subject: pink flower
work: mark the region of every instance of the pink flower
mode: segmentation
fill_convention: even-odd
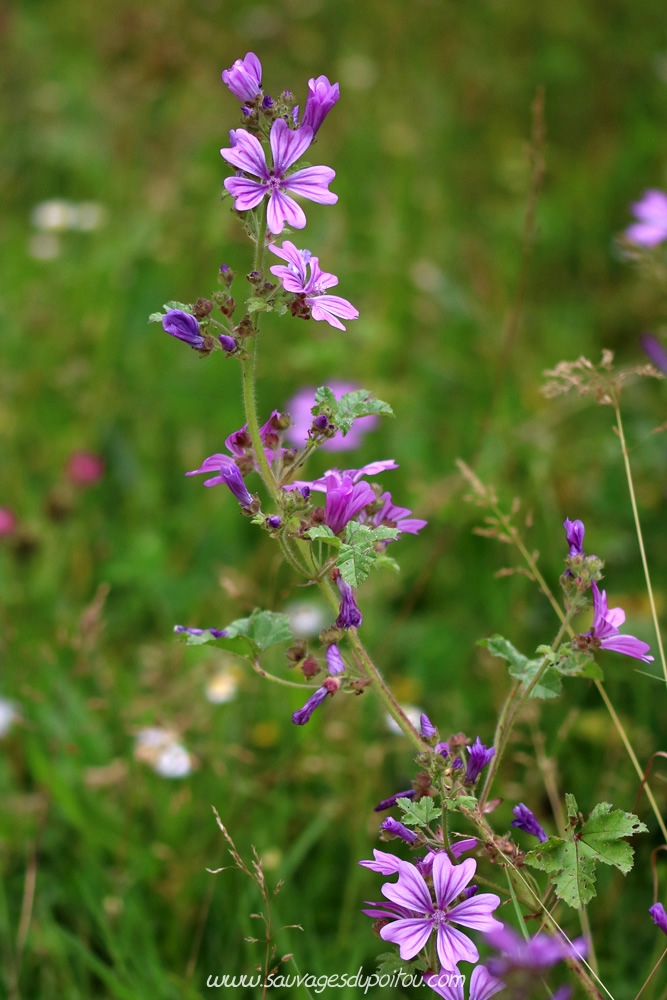
[[[652,248],[667,239],[667,194],[659,190],[652,189],[645,192],[640,200],[632,204],[631,208],[634,215],[639,221],[627,228],[625,234],[628,239],[639,246]]]
[[[250,52],[242,59],[237,59],[231,68],[222,72],[222,79],[234,96],[241,102],[254,100],[261,92],[262,70],[260,61],[254,53]]]
[[[321,204],[334,204],[339,197],[327,189],[336,173],[327,166],[310,166],[288,176],[287,171],[303,154],[313,141],[313,129],[307,126],[292,131],[284,119],[277,119],[272,126],[269,139],[273,158],[272,169],[267,166],[265,151],[257,138],[244,129],[231,130],[231,147],[220,150],[222,157],[239,170],[260,178],[256,180],[240,176],[227,178],[223,184],[235,199],[235,210],[245,211],[255,208],[268,195],[267,222],[270,232],[275,235],[282,231],[286,223],[299,230],[307,224],[304,212],[287,191]]]
[[[0,538],[7,537],[13,534],[16,528],[17,522],[16,516],[11,509],[4,507],[0,507]]]
[[[620,608],[608,609],[606,591],[600,591],[595,581],[591,581],[594,607],[594,618],[591,630],[585,635],[592,640],[595,645],[605,649],[616,651],[648,663],[653,661],[654,657],[647,655],[650,649],[650,645],[635,637],[628,635],[620,635],[619,626],[625,622],[625,612]]]
[[[73,484],[84,487],[95,484],[103,477],[105,469],[104,461],[101,457],[93,453],[81,451],[76,451],[71,454],[67,462],[66,471],[67,476]]]
[[[349,301],[337,296],[327,294],[325,290],[338,284],[338,279],[335,275],[322,271],[319,266],[319,260],[307,250],[299,250],[291,241],[284,241],[281,249],[274,245],[269,246],[271,252],[287,261],[288,265],[276,265],[270,268],[271,272],[279,278],[286,291],[307,296],[304,303],[310,308],[313,319],[326,321],[331,325],[342,330],[346,329],[338,317],[350,320],[358,318],[359,312]]]
[[[293,422],[285,434],[291,444],[297,447],[303,447],[313,422],[311,410],[315,404],[315,388],[303,387],[286,404],[286,409]],[[339,431],[331,438],[325,440],[321,445],[322,450],[335,451],[352,450],[360,446],[364,434],[368,431],[374,429],[378,422],[379,417],[372,415],[357,419],[345,437]],[[331,380],[328,385],[338,401],[346,393],[354,391],[358,386],[348,383]]]

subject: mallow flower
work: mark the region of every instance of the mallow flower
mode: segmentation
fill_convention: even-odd
[[[271,273],[278,277],[286,291],[305,296],[305,303],[310,309],[312,318],[316,320],[324,320],[337,329],[346,330],[345,326],[340,322],[340,318],[349,320],[358,318],[358,310],[347,300],[338,296],[326,294],[325,290],[338,284],[338,278],[331,273],[323,272],[319,266],[319,260],[307,250],[300,250],[290,241],[284,241],[281,248],[274,245],[269,245],[269,250],[277,256],[287,261],[287,265],[275,265],[270,268]]]
[[[317,78],[311,78],[308,82],[308,95],[300,127],[307,126],[311,127],[315,136],[325,118],[340,96],[339,83],[331,84],[327,76],[321,75]]]
[[[643,334],[640,339],[641,346],[652,362],[661,372],[667,374],[667,350],[662,342],[652,334]]]
[[[304,447],[314,420],[311,410],[315,405],[316,388],[312,387],[303,387],[288,402],[285,408],[290,415],[292,422],[286,433],[287,438],[294,447]],[[376,428],[379,418],[375,415],[370,415],[355,420],[349,432],[344,436],[338,431],[330,438],[324,440],[319,447],[323,450],[330,451],[352,450],[359,447],[366,432]],[[359,386],[331,379],[327,384],[338,401],[346,393],[354,392]]]
[[[181,310],[169,310],[162,318],[163,329],[172,336],[189,344],[193,349],[202,350],[206,344],[197,320],[194,316]]]
[[[231,68],[222,72],[222,79],[234,96],[241,102],[252,101],[261,93],[262,69],[260,61],[254,53],[250,52],[242,59],[237,59]]]
[[[324,523],[336,534],[340,533],[347,524],[351,520],[364,508],[375,501],[375,495],[369,484],[363,481],[354,483],[351,477],[345,475],[340,483],[335,476],[327,476]]]
[[[515,817],[511,824],[512,827],[518,828],[538,838],[539,841],[543,843],[549,839],[540,823],[530,809],[524,803],[520,803],[512,809]]]
[[[567,517],[563,523],[566,534],[566,540],[569,547],[569,557],[584,556],[583,543],[585,528],[583,522],[579,520],[572,521]]]
[[[651,189],[645,192],[640,200],[631,205],[632,212],[638,221],[627,228],[625,234],[628,239],[639,246],[651,248],[667,240],[667,194],[661,190]]]
[[[591,630],[584,634],[584,638],[588,638],[593,646],[618,652],[641,660],[648,663],[653,661],[655,657],[648,655],[650,645],[635,637],[628,635],[620,635],[619,626],[625,622],[625,612],[620,608],[608,609],[606,591],[600,591],[595,581],[591,581],[591,587],[593,595],[594,618]]]
[[[566,959],[583,959],[587,953],[587,944],[583,937],[570,942],[561,937],[540,932],[526,940],[510,927],[502,924],[488,936],[487,941],[496,951],[500,952],[500,956],[486,960],[486,964],[491,973],[497,976],[506,976],[510,971],[522,969],[539,972]]]
[[[659,927],[667,935],[667,914],[662,903],[658,902],[650,907],[648,911],[652,918],[655,925]]]
[[[439,973],[425,973],[423,977],[425,983],[435,992],[446,1000],[465,1000],[464,983],[466,978],[455,970],[447,970],[443,968]],[[470,980],[468,1000],[488,1000],[505,988],[505,984],[500,980],[492,975],[484,965],[477,965],[473,970]]]
[[[244,128],[230,131],[231,148],[225,148],[220,151],[224,159],[240,171],[253,175],[260,180],[239,176],[228,178],[223,183],[235,200],[235,209],[241,212],[256,208],[268,195],[267,222],[270,232],[275,235],[281,233],[286,223],[299,230],[306,225],[305,213],[287,191],[321,204],[334,204],[339,197],[328,190],[328,186],[335,176],[335,171],[325,166],[309,166],[289,175],[288,170],[303,154],[313,141],[313,129],[307,125],[292,131],[284,119],[277,119],[272,126],[269,139],[273,160],[272,168],[268,168],[265,152],[259,140]]]
[[[477,947],[454,924],[486,933],[502,929],[503,924],[491,915],[501,902],[497,895],[488,893],[476,894],[455,902],[464,892],[475,874],[477,862],[470,858],[454,866],[444,851],[433,853],[431,874],[435,900],[427,883],[415,866],[407,862],[398,861],[398,882],[384,884],[381,891],[389,902],[376,904],[374,910],[363,910],[368,915],[390,921],[379,929],[382,939],[398,945],[401,958],[405,961],[411,960],[423,949],[434,931],[438,956],[443,969],[454,969],[460,961],[477,962],[479,958]]]

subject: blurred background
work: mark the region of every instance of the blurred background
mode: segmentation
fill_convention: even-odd
[[[261,937],[258,890],[237,871],[206,873],[230,861],[210,808],[214,804],[244,857],[256,846],[270,882],[287,883],[275,900],[274,926],[299,923],[304,930],[277,931],[278,951],[294,953],[301,971],[351,973],[386,949],[359,908],[379,893],[378,877],[355,865],[378,845],[375,802],[411,784],[411,752],[369,697],[333,699],[301,730],[289,720],[304,698],[262,681],[220,650],[186,648],[173,638],[174,623],[219,627],[259,606],[279,610],[300,602],[298,633],[318,632],[327,619],[310,589],[295,590],[269,539],[243,519],[229,494],[184,477],[243,423],[237,364],[218,354],[205,360],[146,319],[165,302],[211,295],[221,262],[245,274],[251,252],[221,190],[227,171],[219,153],[240,117],[219,73],[251,50],[262,60],[266,93],[291,89],[303,102],[310,76],[340,81],[341,98],[322,128],[310,160],[335,168],[336,207],[307,205],[307,243],[361,313],[345,334],[288,317],[263,320],[259,382],[260,418],[284,407],[295,390],[340,378],[369,388],[396,410],[343,464],[395,457],[401,468],[381,479],[396,501],[429,520],[429,528],[395,546],[403,572],[373,576],[359,594],[367,643],[401,700],[428,712],[444,737],[460,730],[489,744],[507,680],[503,665],[474,644],[498,630],[529,655],[558,630],[547,602],[524,576],[494,577],[519,562],[510,548],[472,534],[481,512],[467,505],[454,459],[462,457],[495,486],[507,509],[520,496],[519,522],[552,587],[563,569],[565,516],[586,521],[588,549],[606,558],[609,602],[627,609],[628,631],[654,642],[612,412],[582,399],[544,400],[541,373],[561,360],[613,349],[621,366],[644,362],[638,335],[665,325],[664,291],[650,262],[636,267],[618,245],[633,202],[649,187],[667,189],[667,25],[662,4],[565,0],[545,7],[526,2],[283,0],[277,2],[32,0],[5,6],[0,21],[2,93],[0,363],[0,616],[0,870],[1,991],[11,998],[194,998],[205,996],[207,975],[251,971],[263,950],[243,937]],[[530,708],[503,767],[496,830],[508,830],[512,807],[520,798],[556,833],[534,752],[553,758],[558,791],[573,791],[586,814],[601,799],[631,811],[639,785],[597,692],[587,681],[569,681],[560,700]],[[637,809],[652,831],[638,840],[638,864],[630,876],[599,872],[601,895],[589,907],[602,977],[616,996],[633,996],[663,947],[646,911],[653,901],[649,857],[660,838],[643,800]],[[665,384],[644,379],[625,390],[624,410],[642,516],[661,607],[667,566],[665,438],[651,431],[665,420]],[[664,743],[664,692],[629,659],[603,653],[606,683],[643,765]],[[647,1000],[665,995],[664,972],[645,992]],[[265,666],[286,676],[280,649]],[[332,460],[321,454],[310,468],[319,474]],[[658,776],[655,796],[667,807],[667,792]],[[544,118],[530,109],[543,94]]]

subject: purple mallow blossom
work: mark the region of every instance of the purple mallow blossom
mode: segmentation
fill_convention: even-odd
[[[220,150],[222,157],[239,170],[260,178],[256,180],[240,176],[227,178],[223,184],[235,199],[235,209],[240,212],[256,208],[268,195],[267,224],[271,233],[277,235],[282,231],[286,223],[299,230],[305,226],[306,218],[302,209],[286,191],[321,204],[334,204],[339,196],[328,190],[328,186],[335,176],[335,172],[327,166],[310,166],[288,176],[287,171],[303,154],[312,142],[313,130],[308,125],[292,131],[284,119],[277,119],[272,126],[269,139],[273,158],[272,169],[267,166],[265,152],[259,140],[245,129],[232,130],[230,134],[231,147]]]
[[[227,631],[213,628],[205,629],[187,627],[180,625],[176,625],[173,630],[175,633],[182,634],[187,634],[195,636],[200,636],[209,634],[214,638],[223,638],[227,636]]]
[[[496,752],[495,747],[488,747],[482,744],[478,735],[475,742],[468,750],[469,756],[465,776],[465,781],[472,784],[476,782],[482,770],[490,761],[494,757]]]
[[[325,658],[327,663],[327,667],[329,674],[333,676],[342,673],[345,669],[345,665],[337,645],[334,643],[328,646],[325,654]]]
[[[548,840],[548,837],[538,820],[529,808],[524,803],[520,803],[512,809],[515,817],[510,826],[518,828],[536,837],[542,843]]]
[[[254,100],[261,92],[262,74],[262,69],[260,61],[254,53],[250,52],[242,59],[237,59],[231,68],[222,72],[222,79],[233,95],[241,102]]]
[[[247,489],[242,476],[236,464],[232,463],[231,465],[223,465],[220,470],[220,476],[222,480],[228,487],[234,496],[239,502],[242,508],[249,508],[252,504],[254,499]]]
[[[252,450],[252,442],[246,423],[240,429],[234,432],[227,437],[225,444],[233,458],[223,453],[216,453],[206,458],[199,468],[185,473],[186,477],[214,472],[218,474],[205,481],[203,485],[210,487],[223,484],[229,485],[227,479],[223,474],[222,470],[236,465],[234,459],[243,460],[252,455],[252,466],[256,467]],[[259,430],[261,440],[265,447],[265,452],[268,463],[272,462],[275,456],[275,449],[279,442],[280,431],[276,429],[282,418],[279,411],[274,410],[269,419]]]
[[[363,519],[368,523],[377,527],[383,525],[389,527],[396,528],[401,532],[416,534],[429,523],[425,520],[410,517],[412,511],[408,509],[399,507],[393,504],[390,492],[385,492],[378,499],[384,504],[376,513]]]
[[[350,476],[344,476],[340,483],[335,476],[327,476],[324,522],[334,534],[340,533],[344,528],[362,509],[375,501],[375,494],[369,484],[365,482],[354,483]]]
[[[420,727],[422,736],[428,739],[436,735],[437,731],[435,726],[431,722],[426,714],[422,713],[420,717]]]
[[[338,628],[348,629],[352,627],[359,627],[362,623],[363,619],[362,614],[357,606],[352,588],[343,579],[339,572],[335,581],[341,597],[339,613],[335,623]]]
[[[631,205],[632,212],[638,221],[626,229],[625,235],[632,242],[639,246],[651,248],[667,240],[667,194],[661,190],[652,189],[645,192],[641,199]]]
[[[569,557],[584,556],[583,543],[585,528],[583,522],[579,520],[572,521],[567,517],[563,523],[566,534],[566,539],[567,543],[570,547],[569,552]]]
[[[340,97],[339,83],[331,84],[326,76],[322,75],[317,78],[311,78],[308,82],[308,94],[300,127],[309,126],[315,136],[325,118]]]
[[[395,819],[388,817],[381,825],[382,829],[391,834],[400,838],[405,842],[409,844],[413,844],[417,842],[418,838],[417,834]]]
[[[662,342],[652,334],[643,334],[640,339],[641,346],[652,362],[663,373],[667,374],[667,350]]]
[[[384,884],[381,891],[389,902],[376,904],[377,909],[362,911],[369,915],[382,917],[391,921],[380,928],[381,939],[398,945],[401,958],[405,961],[411,960],[425,947],[433,931],[437,934],[437,953],[443,968],[455,968],[459,961],[478,962],[479,951],[469,938],[452,925],[456,924],[486,933],[502,929],[502,924],[491,915],[501,901],[497,895],[484,893],[453,903],[467,887],[476,872],[476,860],[468,859],[457,865],[452,864],[445,851],[433,854],[431,875],[435,894],[435,902],[425,879],[413,864],[398,861],[398,882]]]
[[[458,841],[456,841],[450,845],[451,854],[457,859],[464,853],[474,849],[478,846],[478,842],[477,838],[469,838]]]
[[[218,338],[223,350],[227,353],[231,353],[237,349],[238,343],[234,337],[224,334],[220,334]]]
[[[340,683],[336,677],[327,677],[324,681],[321,687],[316,690],[307,701],[302,709],[295,711],[292,716],[292,722],[297,725],[303,725],[307,723],[315,709],[322,704],[329,694],[333,694],[339,687]]]
[[[398,799],[403,798],[414,799],[416,792],[413,788],[408,790],[402,791],[384,800],[383,800],[374,807],[374,811],[377,812],[384,811],[396,805]]]
[[[648,911],[652,918],[655,925],[659,927],[667,935],[667,914],[662,903],[657,902],[650,907]]]
[[[401,865],[406,864],[394,855],[377,849],[373,849],[374,861],[367,860],[359,861],[359,865],[383,875],[391,875],[397,873]]]
[[[606,591],[600,591],[595,581],[591,581],[591,587],[593,594],[594,618],[591,630],[584,634],[584,638],[589,640],[593,646],[618,652],[641,660],[648,663],[653,661],[654,657],[648,655],[650,645],[635,637],[628,635],[620,635],[619,626],[625,622],[625,612],[620,608],[608,609]]]
[[[308,433],[316,421],[320,420],[319,430],[325,429],[328,424],[326,417],[314,419],[311,411],[315,404],[316,388],[303,387],[287,402],[286,409],[293,421],[286,435],[291,444],[297,447],[303,447],[308,438]],[[338,431],[330,438],[324,440],[320,446],[323,450],[334,451],[352,450],[360,446],[365,433],[376,428],[379,418],[373,414],[355,420],[349,432],[344,436]],[[331,380],[328,385],[337,400],[347,393],[353,392],[360,387],[349,383]]]
[[[312,481],[301,481],[297,480],[289,486],[289,489],[307,487],[315,491],[327,493],[328,487],[327,480],[333,476],[341,486],[345,478],[350,478],[355,485],[365,476],[375,476],[385,471],[398,468],[398,464],[392,459],[378,461],[368,464],[359,469],[340,470],[335,468],[326,471],[319,479]]]
[[[438,973],[425,973],[423,977],[425,983],[445,1000],[465,1000],[464,986],[465,976],[458,973],[456,968],[450,971],[444,968]],[[470,981],[469,1000],[488,1000],[505,988],[505,983],[493,976],[484,965],[477,965],[473,970]]]
[[[325,290],[338,284],[338,279],[335,275],[322,271],[319,266],[319,260],[307,250],[299,250],[292,242],[285,240],[280,248],[270,244],[269,249],[277,256],[287,261],[287,265],[275,265],[270,268],[271,273],[278,277],[286,291],[305,296],[305,303],[310,309],[313,320],[324,320],[337,329],[346,330],[345,326],[340,322],[340,318],[349,320],[358,318],[358,310],[347,300],[338,296],[326,294]]]
[[[210,487],[222,484],[226,484],[226,480],[222,477],[222,469],[233,465],[235,466],[234,460],[227,455],[221,453],[217,453],[206,458],[200,468],[185,473],[185,476],[190,476],[215,472],[215,476],[204,481],[205,487]]]
[[[566,959],[583,959],[587,953],[587,945],[584,938],[579,938],[572,942],[556,936],[540,933],[526,940],[506,924],[499,927],[486,937],[488,942],[496,951],[500,952],[500,956],[491,958],[486,961],[487,966],[492,975],[503,976],[516,969],[525,969],[538,972],[554,965]]]
[[[205,347],[205,340],[197,320],[194,316],[181,310],[170,310],[162,317],[162,324],[165,331],[172,336],[189,344],[193,349],[200,350]]]

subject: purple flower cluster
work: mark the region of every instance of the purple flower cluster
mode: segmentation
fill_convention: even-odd
[[[347,300],[338,296],[326,294],[325,290],[338,284],[338,278],[334,275],[320,270],[318,258],[311,255],[310,251],[298,249],[292,242],[285,240],[281,248],[271,244],[268,249],[277,256],[287,261],[287,265],[274,265],[269,270],[279,278],[285,291],[304,296],[304,304],[309,307],[312,318],[316,320],[324,320],[334,327],[342,330],[346,329],[339,319],[357,319],[359,314],[355,307]]]
[[[625,620],[625,612],[620,608],[608,609],[606,591],[600,591],[595,581],[591,581],[591,587],[593,594],[594,618],[591,630],[585,633],[585,637],[591,640],[594,646],[622,653],[648,663],[653,661],[655,657],[647,655],[650,649],[649,644],[633,636],[620,634],[619,627]]]

